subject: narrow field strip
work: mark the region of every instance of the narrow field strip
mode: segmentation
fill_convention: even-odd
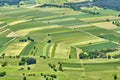
[[[3,40],[1,41],[0,41],[2,45],[1,44],[0,51],[0,56],[6,48],[10,45],[12,44],[12,42],[16,39],[14,38],[10,38],[12,39],[6,42],[3,42],[6,40],[8,39],[6,39],[3,41]],[[4,44],[3,45],[3,43],[4,43]]]
[[[10,26],[22,23],[30,21],[31,20],[19,20],[17,21],[16,21],[9,23]]]
[[[63,19],[57,19],[53,20],[43,21],[42,22],[46,23],[50,22],[54,23],[64,21],[75,20],[75,18],[65,18]]]
[[[62,42],[70,45],[76,43],[77,42],[86,41],[87,42],[89,40],[93,40],[97,38],[92,38],[94,39],[90,38],[92,39],[85,37],[87,38],[82,37],[82,38],[78,36],[79,37],[71,37],[61,38],[53,39],[53,42]],[[90,37],[90,36],[89,35],[89,37]]]
[[[26,56],[30,55],[30,51],[31,51],[35,43],[31,42],[28,44],[27,43],[27,47],[26,45],[22,51],[21,51],[20,55],[22,56]]]
[[[39,47],[40,51],[39,49],[37,56],[38,55],[42,56],[46,54],[44,54],[44,49],[47,44],[45,43],[41,43]]]
[[[54,25],[53,26],[49,26],[41,27],[34,28],[24,29],[16,31],[17,34],[23,36],[24,36],[30,33],[30,32],[40,30],[52,28],[50,29],[55,28],[61,27],[62,26]]]
[[[87,22],[99,21],[108,19],[112,20],[110,19],[117,19],[119,17],[113,16],[103,16],[101,17],[89,18],[84,18],[79,20],[81,20]]]
[[[51,51],[51,57],[54,57],[55,55],[57,44],[58,43],[54,43],[54,45]]]
[[[50,52],[51,44],[48,44],[46,51],[46,56],[49,56]]]
[[[4,44],[3,43],[4,46],[15,40],[17,38],[14,38],[12,39]]]
[[[55,45],[55,43],[52,43],[50,47],[48,56],[51,57],[52,57],[53,50]]]
[[[90,46],[90,44],[80,47],[82,46],[77,46],[80,48],[84,51],[97,51],[95,50],[99,51],[109,49],[113,49],[118,47],[120,45],[112,42],[105,42],[105,43],[91,44]]]
[[[71,71],[84,71],[85,69],[84,68],[80,68],[68,67],[63,67],[63,70],[66,71],[70,70]]]
[[[62,43],[58,43],[56,48],[55,55],[54,57],[57,58],[69,58],[70,51],[70,47],[69,46]]]
[[[77,58],[77,52],[75,47],[71,47],[70,52],[69,58]]]
[[[98,39],[91,40],[85,41],[84,41],[73,43],[69,44],[72,46],[83,45],[91,43],[101,42],[102,41],[107,41],[104,39],[100,38]]]
[[[50,44],[47,43],[44,47],[43,50],[43,54],[42,52],[43,56],[47,56],[48,52],[49,52],[48,48]]]

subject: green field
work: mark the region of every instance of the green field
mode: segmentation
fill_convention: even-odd
[[[25,80],[22,78],[26,77],[26,80],[114,80],[114,76],[117,75],[118,79],[115,80],[120,80],[120,30],[119,25],[113,24],[113,21],[115,21],[119,24],[120,17],[118,16],[120,12],[115,10],[107,9],[100,8],[95,6],[83,7],[82,6],[80,10],[76,11],[70,8],[48,7],[34,7],[38,5],[49,4],[54,4],[61,5],[67,2],[82,2],[87,0],[24,0],[24,5],[20,5],[18,8],[16,5],[8,6],[0,6],[0,80]],[[27,60],[23,59],[28,57],[36,59],[36,64],[27,65]],[[6,75],[3,77],[1,77],[1,72],[6,72]],[[3,64],[7,62],[7,66],[3,67]],[[92,14],[91,12],[100,13],[98,14]],[[55,77],[57,77],[52,79],[51,75]],[[21,59],[26,62],[21,62]],[[22,65],[20,67],[20,61]],[[32,62],[32,60],[29,61]]]
[[[82,49],[84,50],[82,51],[94,51],[99,50],[97,51],[102,50],[104,50],[118,47],[120,45],[110,42],[105,42],[107,43],[94,44],[89,45],[80,47],[81,46],[78,46]]]

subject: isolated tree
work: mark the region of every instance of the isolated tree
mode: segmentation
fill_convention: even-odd
[[[47,76],[46,79],[47,80],[49,80]]]
[[[47,23],[50,24],[50,22]]]
[[[4,58],[5,57],[5,53],[4,52],[1,56]]]
[[[51,43],[51,40],[48,40],[47,43]]]
[[[64,15],[65,15],[65,13],[61,13]]]
[[[57,69],[55,68],[52,69],[56,72],[57,72]]]
[[[41,73],[41,76],[43,76],[43,73]]]
[[[116,74],[112,77],[114,77],[114,80],[117,80],[118,78]]]
[[[20,55],[16,55],[16,58],[19,59],[20,57]]]
[[[114,20],[112,23],[113,24],[115,24]]]
[[[1,72],[0,75],[0,77],[4,77],[6,74],[6,72]]]
[[[111,20],[107,19],[105,20],[108,22]]]
[[[47,35],[50,36],[50,34]]]
[[[27,78],[25,77],[23,77],[23,80],[27,80]]]
[[[63,71],[62,68],[62,63],[58,63],[59,65],[59,70],[62,71]]]
[[[35,49],[36,49],[35,45],[34,48]]]
[[[120,14],[117,16],[120,17]]]
[[[25,76],[25,73],[23,73],[23,76]]]
[[[3,67],[7,66],[7,62],[3,62],[1,66]]]
[[[112,56],[108,55],[108,59],[111,59],[111,57]]]
[[[27,70],[30,70],[32,68],[28,67],[27,66]]]

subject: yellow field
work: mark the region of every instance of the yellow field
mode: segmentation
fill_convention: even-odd
[[[100,22],[102,23],[97,23],[91,24],[97,27],[106,29],[110,30],[118,28],[116,25],[112,24],[112,22]]]
[[[16,34],[18,33],[12,32],[5,37],[20,37],[20,35]]]
[[[62,43],[58,43],[55,54],[55,58],[69,58],[70,48],[69,46]]]
[[[6,56],[11,56],[9,55],[15,56],[20,54],[21,52],[25,47],[26,46],[30,43],[28,42],[16,42],[18,41],[14,42],[3,51],[3,54],[4,52]]]
[[[77,55],[77,59],[79,59],[79,54],[83,52],[82,49],[78,48],[76,48]]]
[[[112,16],[105,16],[101,17],[97,17],[89,18],[79,19],[86,22],[90,22],[103,20],[110,19],[111,20],[112,19],[116,19],[118,17]]]

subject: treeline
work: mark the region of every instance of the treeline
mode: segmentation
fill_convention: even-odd
[[[120,0],[93,0],[94,5],[104,8],[108,8],[120,11]]]
[[[12,5],[18,5],[21,0],[0,0],[0,6],[4,6],[5,4]]]
[[[85,2],[81,2],[71,3],[63,3],[63,5],[53,4],[44,4],[40,6],[37,7],[52,7],[65,8],[70,8],[74,10],[80,10],[81,7],[90,6],[92,6],[92,2],[86,1]]]
[[[74,10],[80,10],[81,7],[92,6],[92,2],[86,1],[82,2],[78,2],[72,3],[64,3],[64,6],[70,8],[72,8]]]

